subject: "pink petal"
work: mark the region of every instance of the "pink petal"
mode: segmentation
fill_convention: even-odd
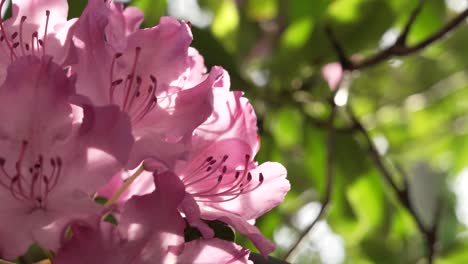
[[[185,227],[185,223],[176,209],[182,201],[185,194],[183,185],[175,175],[170,173],[163,174],[155,175],[155,184],[157,188],[153,193],[143,196],[136,196],[127,202],[123,207],[121,220],[118,228],[122,233],[127,231],[127,239],[131,242],[138,244],[142,243],[143,248],[140,252],[137,263],[163,263],[170,253],[170,247],[181,244],[184,240],[183,235]]]
[[[263,236],[259,230],[254,226],[250,224],[245,220],[238,216],[232,213],[224,211],[214,211],[206,211],[202,212],[203,219],[212,220],[218,220],[227,224],[233,227],[233,228],[249,238],[253,242],[255,246],[260,252],[265,257],[272,252],[273,252],[276,247],[273,243]]]
[[[38,24],[43,24],[42,28],[46,27],[45,26],[46,16],[46,10],[50,11],[49,26],[50,26],[49,30],[53,30],[54,26],[60,23],[63,23],[67,21],[68,11],[68,4],[67,0],[12,0],[13,8],[13,20],[15,20],[15,24],[19,24],[19,22],[22,16],[26,16],[29,23]],[[43,32],[43,30],[38,30],[38,32]]]
[[[107,42],[111,44],[116,50],[122,50],[126,49],[127,41],[126,37],[130,34],[138,30],[140,25],[144,18],[142,11],[137,8],[129,6],[126,9],[122,3],[117,3],[112,1],[107,3],[111,12],[109,18],[109,23],[106,28],[106,36]]]
[[[132,156],[129,167],[132,168],[138,165],[142,160],[150,158],[157,159],[169,166],[178,157],[186,151],[187,141],[186,137],[190,138],[193,130],[207,119],[212,110],[212,87],[224,70],[218,67],[214,67],[208,76],[205,81],[190,89],[181,90],[175,94],[168,96],[161,102],[159,107],[155,109],[144,118],[134,130],[137,141],[133,150]]]
[[[182,201],[185,195],[184,186],[176,176],[170,173],[155,175],[155,184],[157,188],[155,192],[144,196],[136,196],[127,202],[122,209],[122,217],[119,226],[120,231],[129,230],[128,236],[130,240],[137,240],[150,235],[150,231],[155,228],[170,229],[172,234],[183,234],[183,229],[185,228],[185,224],[176,209]],[[136,225],[139,228],[131,228]],[[163,243],[168,245],[169,241]]]
[[[114,166],[117,161],[121,167],[126,164],[128,160],[130,151],[134,141],[131,131],[129,117],[120,111],[117,106],[97,107],[93,107],[89,105],[84,105],[84,113],[85,117],[79,133],[82,140],[86,141],[90,149],[88,152],[88,163],[92,164],[96,167],[89,168],[90,175],[102,175],[104,171],[109,175],[106,181],[116,172],[110,173],[106,166]],[[112,157],[111,160],[105,160],[109,153]]]
[[[252,152],[246,153],[253,157],[258,147],[256,117],[254,110],[246,98],[242,97],[242,92],[229,92],[227,89],[219,88],[214,90],[214,109],[212,115],[200,126],[194,132],[193,146],[194,146],[193,152],[197,152],[211,144],[224,139],[238,139],[244,141],[252,148]],[[228,75],[225,73],[223,78]]]
[[[154,178],[157,188],[153,193],[143,196],[135,196],[124,205],[118,227],[102,223],[98,226],[88,225],[72,224],[73,236],[60,250],[53,263],[140,263],[169,263],[173,259],[172,248],[181,245],[184,241],[183,235],[185,224],[177,209],[184,196],[184,188],[179,179],[174,174],[167,173],[156,175]]]
[[[181,211],[185,214],[186,218],[186,219],[191,226],[197,228],[205,239],[214,238],[214,232],[201,218],[201,214],[199,206],[190,194],[186,194],[184,199],[180,206]]]
[[[155,189],[153,173],[144,170],[133,182],[121,195],[117,201],[118,204],[123,204],[131,198],[136,195],[144,195],[152,193]],[[123,184],[126,179],[132,175],[132,172],[124,171],[113,176],[111,180],[102,188],[98,192],[99,196],[107,198],[111,198],[120,188]]]
[[[204,63],[204,59],[195,48],[191,47],[190,46],[188,51],[189,61],[189,68],[190,68],[187,79],[185,83],[185,87],[192,87],[198,84],[203,81],[206,77],[207,68],[206,67]]]
[[[85,224],[79,223],[72,224],[72,229],[73,235],[72,239],[65,244],[54,258],[54,264],[67,264],[98,263],[104,263],[123,264],[132,263],[133,254],[136,250],[129,246],[122,243],[122,239],[116,231],[114,226],[106,222],[102,222],[98,227],[94,228],[91,226]]]
[[[144,19],[144,15],[142,11],[139,9],[135,7],[129,6],[130,7],[125,8],[123,12],[124,18],[125,16],[126,28],[127,34],[130,33],[137,31],[139,28]]]
[[[69,221],[77,219],[87,219],[90,215],[97,214],[100,209],[90,197],[109,177],[122,168],[131,147],[132,138],[128,119],[114,107],[104,107],[95,109],[90,106],[83,112],[81,108],[70,104],[70,96],[74,94],[73,78],[67,78],[61,66],[52,62],[50,57],[45,56],[41,59],[31,56],[19,57],[9,68],[6,81],[0,88],[0,102],[4,106],[0,110],[0,135],[0,154],[5,172],[1,175],[0,197],[3,197],[0,212],[13,222],[5,221],[0,222],[0,233],[16,234],[22,241],[12,245],[12,240],[1,240],[0,249],[6,256],[21,255],[25,245],[39,243],[54,250],[58,248],[62,231]],[[18,183],[16,189],[7,186],[15,182],[6,174],[15,175],[19,169],[23,188]],[[7,201],[20,199],[21,203]]]
[[[286,169],[281,164],[272,162],[267,162],[250,171],[250,172],[254,177],[260,173],[264,176],[263,183],[258,188],[251,192],[240,195],[238,198],[228,202],[205,204],[202,209],[206,206],[217,208],[221,210],[227,211],[240,216],[246,220],[255,219],[266,213],[278,205],[283,201],[286,194],[290,189],[289,181],[286,178]]]
[[[231,242],[215,238],[214,239],[202,240],[201,239],[189,242],[184,244],[182,253],[178,257],[176,262],[181,264],[186,263],[200,264],[205,263],[227,263],[231,264],[252,263],[249,259],[248,261],[249,251]]]

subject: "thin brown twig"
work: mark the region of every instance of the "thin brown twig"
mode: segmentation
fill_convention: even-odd
[[[383,156],[379,153],[368,132],[349,107],[347,107],[348,113],[354,128],[365,137],[369,155],[380,173],[386,180],[397,195],[398,200],[409,213],[415,221],[418,228],[423,235],[426,243],[427,258],[429,264],[433,263],[435,252],[435,246],[437,239],[437,230],[440,213],[441,200],[439,201],[437,210],[436,210],[434,223],[429,227],[425,226],[421,218],[417,213],[414,206],[410,200],[408,183],[406,183],[407,175],[401,167],[397,167],[404,179],[405,184],[401,189],[394,181],[392,174],[385,164]]]
[[[418,52],[428,46],[444,37],[448,33],[453,30],[468,17],[468,9],[459,14],[446,24],[438,31],[435,32],[423,40],[411,46],[407,44],[407,37],[416,19],[423,7],[425,0],[421,0],[417,7],[412,12],[409,19],[404,28],[393,45],[376,53],[373,55],[363,60],[356,62],[351,60],[346,54],[340,43],[329,26],[325,28],[337,54],[343,69],[352,71],[353,70],[359,70],[378,64],[383,61],[395,56],[403,56]]]
[[[394,56],[404,56],[421,50],[438,40],[457,27],[468,15],[468,9],[458,15],[438,31],[416,44],[408,47],[407,38],[416,19],[423,7],[425,0],[420,0],[417,6],[412,12],[409,19],[402,32],[393,45],[377,53],[370,57],[359,62],[354,62],[347,56],[345,51],[329,26],[325,28],[331,42],[337,54],[343,69],[348,70],[357,70],[372,66]],[[391,187],[396,193],[399,201],[408,211],[413,217],[418,228],[424,236],[426,242],[427,256],[429,264],[433,263],[435,252],[435,246],[437,239],[437,228],[440,215],[440,202],[436,214],[434,223],[430,228],[426,228],[421,219],[417,214],[410,200],[408,186],[406,182],[402,188],[397,185],[392,174],[386,165],[383,158],[379,153],[367,131],[357,118],[352,111],[348,111],[352,122],[351,130],[360,132],[366,139],[369,150],[369,155],[377,168]],[[323,215],[330,201],[332,189],[332,184],[333,136],[336,131],[333,124],[337,106],[333,104],[333,110],[330,116],[327,128],[328,132],[327,145],[327,162],[326,171],[327,180],[324,200],[318,215],[314,220],[304,231],[296,242],[286,254],[285,259],[290,260],[307,235]]]
[[[328,129],[328,121],[326,120],[322,120],[311,116],[306,113],[304,113],[305,116],[308,123],[318,128],[324,129]],[[356,129],[352,126],[335,126],[334,129],[335,133],[353,133]]]
[[[411,13],[409,18],[403,30],[400,34],[398,38],[396,40],[394,45],[406,46],[407,44],[407,39],[410,32],[411,28],[415,21],[418,16],[422,10],[423,7],[426,1],[427,0],[420,0],[418,4]]]
[[[325,186],[324,195],[320,209],[317,215],[313,221],[302,231],[299,237],[296,241],[291,247],[285,255],[283,259],[289,262],[297,255],[297,251],[300,249],[302,244],[306,241],[307,236],[313,228],[323,216],[325,213],[329,203],[330,203],[333,187],[333,171],[334,151],[334,147],[335,127],[334,123],[337,112],[337,106],[334,102],[334,92],[333,95],[330,99],[331,112],[327,122],[327,133],[326,148],[327,156],[326,154],[325,175]]]
[[[362,124],[357,118],[350,108],[348,106],[347,110],[349,116],[351,120],[352,126],[364,136],[368,145],[368,149],[369,155],[375,164],[377,168],[385,179],[394,190],[396,190],[399,196],[404,196],[401,189],[396,183],[393,178],[389,170],[388,170],[377,149],[373,143],[371,138],[367,131]]]

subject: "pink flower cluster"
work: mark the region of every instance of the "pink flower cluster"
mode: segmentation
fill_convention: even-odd
[[[67,20],[68,6],[66,0],[13,0],[13,17],[0,22],[0,165],[0,258],[13,259],[25,253],[33,243],[54,253],[53,263],[248,263],[249,251],[229,241],[218,239],[207,222],[217,220],[227,224],[250,239],[265,257],[274,250],[274,245],[262,235],[254,225],[256,219],[281,203],[290,187],[286,177],[286,170],[281,164],[269,162],[258,165],[253,159],[259,148],[255,112],[241,92],[229,91],[230,83],[228,72],[216,65],[207,72],[202,55],[190,46],[192,39],[190,24],[170,17],[162,17],[158,26],[139,30],[144,15],[139,10],[109,1],[89,0],[83,14],[77,19]],[[201,239],[185,241],[184,231],[188,227],[199,229]],[[97,196],[107,198],[104,206],[95,201]],[[111,214],[117,223],[104,221]]]

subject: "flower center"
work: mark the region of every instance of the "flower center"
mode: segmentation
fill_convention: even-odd
[[[156,90],[157,84],[157,79],[152,74],[144,78],[137,74],[137,67],[140,55],[141,49],[140,47],[136,47],[132,66],[130,72],[126,74],[123,74],[124,78],[115,78],[115,67],[118,60],[122,57],[122,53],[118,53],[114,55],[111,65],[110,73],[110,77],[109,100],[111,104],[116,104],[120,106],[121,110],[126,112],[130,115],[132,123],[136,123],[143,119],[157,104]]]
[[[0,186],[8,190],[15,199],[22,201],[30,201],[34,203],[34,207],[45,209],[48,195],[54,188],[56,186],[61,174],[62,166],[62,159],[59,157],[51,157],[49,160],[51,166],[46,166],[44,156],[40,154],[36,157],[35,162],[29,166],[26,166],[25,161],[25,156],[28,145],[28,141],[23,141],[21,147],[19,155],[14,167],[14,173],[9,173],[5,167],[6,163],[6,159],[0,156]]]
[[[245,157],[245,162],[242,169],[234,169],[228,170],[228,168],[225,164],[229,157],[228,155],[224,155],[219,161],[212,156],[210,156],[203,161],[196,169],[183,173],[182,181],[186,187],[187,192],[191,194],[197,202],[225,202],[233,200],[243,194],[251,192],[258,188],[264,181],[263,173],[259,172],[257,181],[248,169],[248,165],[250,160],[250,155],[246,154]]]
[[[46,38],[47,34],[50,15],[50,11],[46,10],[45,26],[44,33],[42,39],[39,38],[39,33],[35,30],[31,35],[29,40],[28,36],[24,36],[24,25],[27,19],[27,16],[22,16],[20,21],[19,30],[12,32],[8,32],[4,25],[2,17],[0,20],[0,49],[9,54],[12,61],[17,58],[19,53],[21,56],[30,55],[45,55],[46,43]],[[5,0],[1,0],[0,5],[0,10],[2,9],[5,3]],[[14,27],[10,28],[13,29]]]

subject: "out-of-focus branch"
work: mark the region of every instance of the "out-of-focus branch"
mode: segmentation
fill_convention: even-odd
[[[361,61],[354,61],[347,56],[343,48],[337,38],[334,34],[330,26],[326,26],[326,31],[338,56],[343,69],[352,71],[353,70],[358,70],[372,66],[380,63],[383,61],[395,56],[405,56],[419,51],[423,49],[444,37],[448,33],[453,30],[465,20],[468,16],[468,9],[459,14],[446,24],[439,30],[418,43],[411,45],[407,45],[407,37],[417,17],[421,11],[426,0],[421,0],[418,5],[411,14],[409,19],[404,28],[394,43],[394,44]]]
[[[313,228],[323,216],[325,213],[331,198],[333,186],[333,172],[334,150],[335,127],[334,123],[337,112],[337,106],[334,102],[334,92],[333,95],[330,99],[331,112],[327,121],[326,126],[327,131],[326,148],[325,181],[325,186],[324,195],[320,209],[318,214],[311,224],[304,229],[295,243],[284,256],[284,259],[289,262],[296,256],[302,245],[307,240],[307,236]]]
[[[313,117],[310,116],[305,113],[304,114],[306,117],[308,123],[318,128],[324,129],[328,129],[329,123],[328,125],[329,121],[327,120],[323,120]],[[349,133],[347,134],[355,132],[356,129],[352,126],[335,126],[334,129],[335,133],[342,133],[344,134]]]
[[[422,219],[417,214],[414,205],[410,202],[409,188],[405,179],[403,186],[400,186],[396,183],[391,171],[387,166],[382,155],[378,151],[371,138],[368,132],[359,120],[349,108],[349,113],[351,121],[351,126],[340,129],[334,128],[334,122],[337,108],[332,97],[331,101],[332,111],[327,122],[319,120],[313,120],[315,126],[327,128],[326,184],[322,205],[317,217],[313,221],[301,234],[299,238],[296,242],[286,254],[285,258],[288,262],[296,255],[302,244],[309,233],[324,214],[330,201],[333,185],[333,148],[334,134],[337,132],[356,132],[360,133],[365,137],[369,155],[376,167],[396,194],[399,201],[403,206],[412,216],[418,228],[424,237],[426,244],[427,257],[429,264],[432,264],[435,253],[435,247],[437,239],[437,229],[441,203],[439,203],[434,222],[431,227],[426,227],[423,223]],[[350,71],[363,69],[375,65],[395,56],[405,56],[419,51],[439,40],[463,22],[468,16],[468,9],[461,13],[450,21],[438,31],[418,43],[411,45],[407,45],[407,39],[413,25],[424,6],[425,0],[420,0],[417,6],[411,13],[407,23],[393,45],[373,55],[368,58],[357,62],[348,57],[343,47],[329,26],[325,28],[332,45],[336,52],[340,63],[343,69]]]
[[[435,246],[437,239],[437,228],[440,215],[441,201],[438,202],[438,208],[435,213],[435,220],[431,227],[425,227],[421,218],[417,213],[413,204],[411,203],[409,193],[409,187],[406,181],[407,177],[408,177],[401,167],[397,167],[404,179],[404,184],[401,188],[396,184],[390,170],[386,165],[383,156],[379,153],[368,132],[350,108],[348,108],[348,114],[354,127],[355,127],[358,132],[364,136],[367,145],[369,156],[381,174],[385,179],[396,194],[399,201],[403,206],[411,215],[420,231],[424,237],[426,244],[427,258],[429,264],[433,263],[433,259],[435,254]]]

